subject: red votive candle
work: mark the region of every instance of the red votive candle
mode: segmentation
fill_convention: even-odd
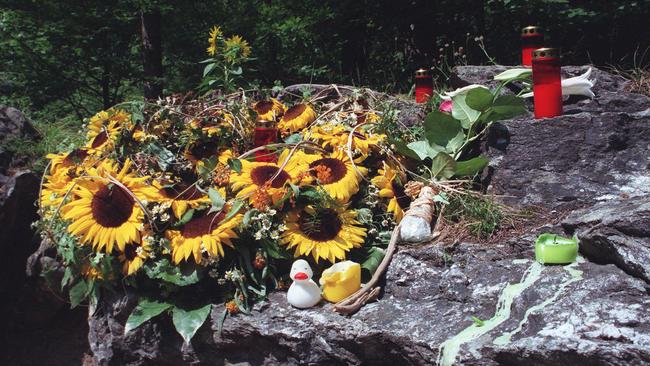
[[[418,69],[415,73],[415,97],[416,103],[426,103],[430,99],[433,94],[433,85],[432,76],[429,70],[425,69]]]
[[[553,117],[558,116],[562,114],[562,101],[561,70],[560,53],[558,49],[552,48],[542,48],[534,51],[532,61],[533,81],[534,103],[535,119]]]
[[[278,142],[277,141],[278,137],[278,130],[273,121],[258,119],[256,122],[256,126],[254,130],[253,139],[253,144],[255,148]],[[255,152],[255,160],[259,162],[276,162],[277,157],[275,153],[268,149],[262,149]]]
[[[537,26],[529,26],[522,29],[521,35],[522,53],[522,65],[527,66],[532,66],[532,54],[534,50],[544,47],[544,37],[541,32],[541,28]]]

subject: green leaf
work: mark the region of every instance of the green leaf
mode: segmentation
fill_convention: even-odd
[[[124,329],[124,334],[126,334],[152,318],[157,316],[172,306],[171,304],[152,300],[145,298],[141,298],[138,304],[134,309],[127,320]]]
[[[89,293],[92,289],[92,285],[89,285],[85,280],[81,280],[71,288],[69,292],[69,296],[71,304],[71,308],[75,308],[77,306],[87,297]]]
[[[474,322],[477,327],[482,327],[484,325],[484,321],[479,318],[475,316],[471,316],[471,320]]]
[[[153,143],[146,146],[143,150],[143,152],[148,153],[154,156],[159,166],[162,170],[166,170],[169,166],[175,159],[175,157],[173,153],[164,147],[163,147]]]
[[[196,265],[192,264],[181,264],[180,266],[172,265],[168,259],[161,259],[153,265],[146,265],[144,268],[147,276],[152,279],[158,279],[181,287],[191,285],[199,282],[201,273],[198,271]]]
[[[399,140],[390,140],[390,144],[394,146],[396,151],[402,155],[411,158],[415,160],[422,160],[419,155],[407,146],[403,141]]]
[[[240,160],[238,159],[229,159],[228,161],[228,165],[230,168],[230,169],[234,171],[238,174],[240,174],[242,169],[242,164]]]
[[[368,225],[372,224],[373,219],[373,215],[371,210],[368,208],[358,208],[360,209],[356,209],[357,219],[360,223],[364,225]]]
[[[423,160],[427,158],[432,158],[436,156],[439,152],[444,150],[444,148],[439,146],[432,146],[426,141],[417,141],[408,144],[408,148],[415,152],[419,158],[418,160]]]
[[[285,138],[284,142],[288,144],[296,144],[302,141],[302,135],[298,133],[295,133]]]
[[[424,121],[424,131],[426,139],[432,146],[436,145],[444,147],[455,137],[462,131],[461,123],[456,119],[449,115],[438,111],[435,111],[428,114]]]
[[[226,202],[225,200],[218,191],[211,187],[210,187],[208,191],[208,195],[211,201],[212,205],[212,209],[216,210],[217,211],[222,210]]]
[[[528,68],[516,68],[514,69],[510,69],[503,72],[495,76],[494,75],[494,80],[502,81],[506,81],[526,77],[532,76],[532,69]]]
[[[72,282],[73,278],[72,270],[70,267],[66,267],[64,273],[64,275],[61,281],[61,290],[62,290],[68,285]]]
[[[240,75],[244,72],[243,71],[242,67],[238,67],[229,71],[233,75]]]
[[[367,251],[367,256],[361,265],[362,269],[367,271],[372,276],[379,266],[385,255],[384,250],[376,247],[370,247]]]
[[[498,119],[509,119],[525,113],[527,112],[527,110],[524,99],[513,95],[503,95],[496,98],[491,109],[494,113],[498,114]]]
[[[223,218],[222,222],[228,220],[236,215],[241,209],[244,205],[245,202],[241,200],[235,200],[232,206],[227,215]]]
[[[198,330],[203,324],[209,315],[212,305],[209,304],[200,308],[192,310],[186,310],[176,307],[172,308],[172,317],[173,323],[177,331],[189,345],[191,339]]]
[[[481,113],[478,111],[473,109],[467,105],[466,100],[466,95],[460,94],[453,97],[452,98],[453,103],[451,116],[461,122],[463,128],[469,129],[473,123],[477,121]]]
[[[190,209],[184,213],[180,220],[175,223],[175,226],[181,226],[190,221],[192,218],[195,212],[195,210],[194,209]]]
[[[457,161],[456,163],[455,176],[461,177],[464,176],[472,176],[478,173],[489,163],[489,159],[482,156],[479,156],[466,161]]]
[[[469,91],[466,96],[465,100],[468,106],[473,109],[479,111],[484,111],[489,108],[492,104],[493,97],[492,93],[488,90],[483,88],[474,88]]]
[[[217,329],[217,333],[221,338],[224,323],[228,314],[228,310],[226,309],[224,309],[224,310],[220,316],[217,320],[217,324],[216,325]]]
[[[206,65],[203,71],[203,77],[205,77],[218,65],[215,63],[210,63]]]
[[[248,227],[249,223],[250,223],[251,217],[254,211],[252,208],[245,213],[243,218],[242,223],[244,227]]]
[[[448,153],[441,152],[434,158],[431,166],[432,176],[436,178],[442,178],[449,179],[454,175],[456,163],[454,159]]]
[[[457,151],[461,149],[465,143],[466,136],[464,132],[460,131],[454,138],[449,141],[446,147],[446,152],[452,155],[455,155]]]

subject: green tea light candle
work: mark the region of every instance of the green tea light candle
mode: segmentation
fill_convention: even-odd
[[[578,247],[579,241],[577,237],[569,238],[563,237],[555,234],[545,233],[538,237],[535,243],[535,255],[538,262],[542,264],[566,264],[573,263],[576,259],[578,252]]]

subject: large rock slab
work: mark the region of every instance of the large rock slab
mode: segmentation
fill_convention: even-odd
[[[339,316],[327,305],[308,310],[296,310],[287,304],[284,293],[276,292],[248,316],[241,314],[227,319],[220,335],[217,325],[224,309],[216,306],[211,315],[211,329],[203,326],[190,345],[181,346],[181,338],[169,329],[169,319],[162,318],[147,324],[126,338],[123,334],[123,323],[134,303],[126,298],[102,305],[90,319],[90,345],[100,365],[172,364],[182,360],[199,364],[340,365],[371,364],[427,365],[436,363],[442,356],[466,365],[524,364],[528,365],[585,364],[593,365],[642,364],[650,362],[650,299],[644,282],[628,275],[614,265],[600,265],[585,261],[572,266],[543,266],[533,263],[529,242],[533,236],[527,236],[509,244],[489,249],[464,243],[451,252],[442,252],[434,246],[402,249],[395,257],[387,274],[385,294],[380,301],[366,306],[350,317]],[[472,315],[485,321],[482,327],[473,326]]]
[[[500,196],[506,204],[517,206],[541,206],[551,209],[569,210],[620,197],[636,197],[650,194],[650,144],[646,137],[650,132],[650,98],[642,95],[626,92],[628,83],[624,78],[593,68],[592,76],[596,81],[594,100],[573,97],[565,103],[565,115],[555,118],[534,120],[531,114],[515,119],[494,124],[483,147],[484,153],[492,159],[484,177],[484,183],[488,192]],[[455,78],[460,83],[486,83],[506,68],[499,66],[468,66],[455,68]],[[567,77],[579,74],[587,70],[589,66],[562,68]]]
[[[606,264],[612,263],[631,275],[643,279],[650,284],[650,197],[646,196],[642,198],[601,203],[589,208],[573,212],[561,223],[567,231],[576,233],[580,239],[580,251],[590,260],[597,263]]]

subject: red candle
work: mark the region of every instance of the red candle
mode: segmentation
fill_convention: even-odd
[[[418,69],[415,73],[415,97],[416,103],[426,103],[430,99],[433,94],[433,82],[431,74],[428,69]]]
[[[522,29],[521,35],[522,49],[522,65],[527,66],[532,66],[532,55],[533,51],[544,46],[544,37],[541,32],[541,28],[536,26],[529,26]]]
[[[278,137],[278,130],[273,121],[258,119],[256,122],[256,126],[254,130],[253,139],[253,144],[255,148],[278,142],[277,141]],[[274,152],[268,149],[262,149],[255,152],[255,160],[261,162],[276,162],[277,158]]]
[[[561,76],[560,72],[561,68],[560,53],[558,49],[550,48],[542,48],[534,51],[532,61],[533,81],[534,103],[535,119],[559,116],[562,114],[562,97]]]

